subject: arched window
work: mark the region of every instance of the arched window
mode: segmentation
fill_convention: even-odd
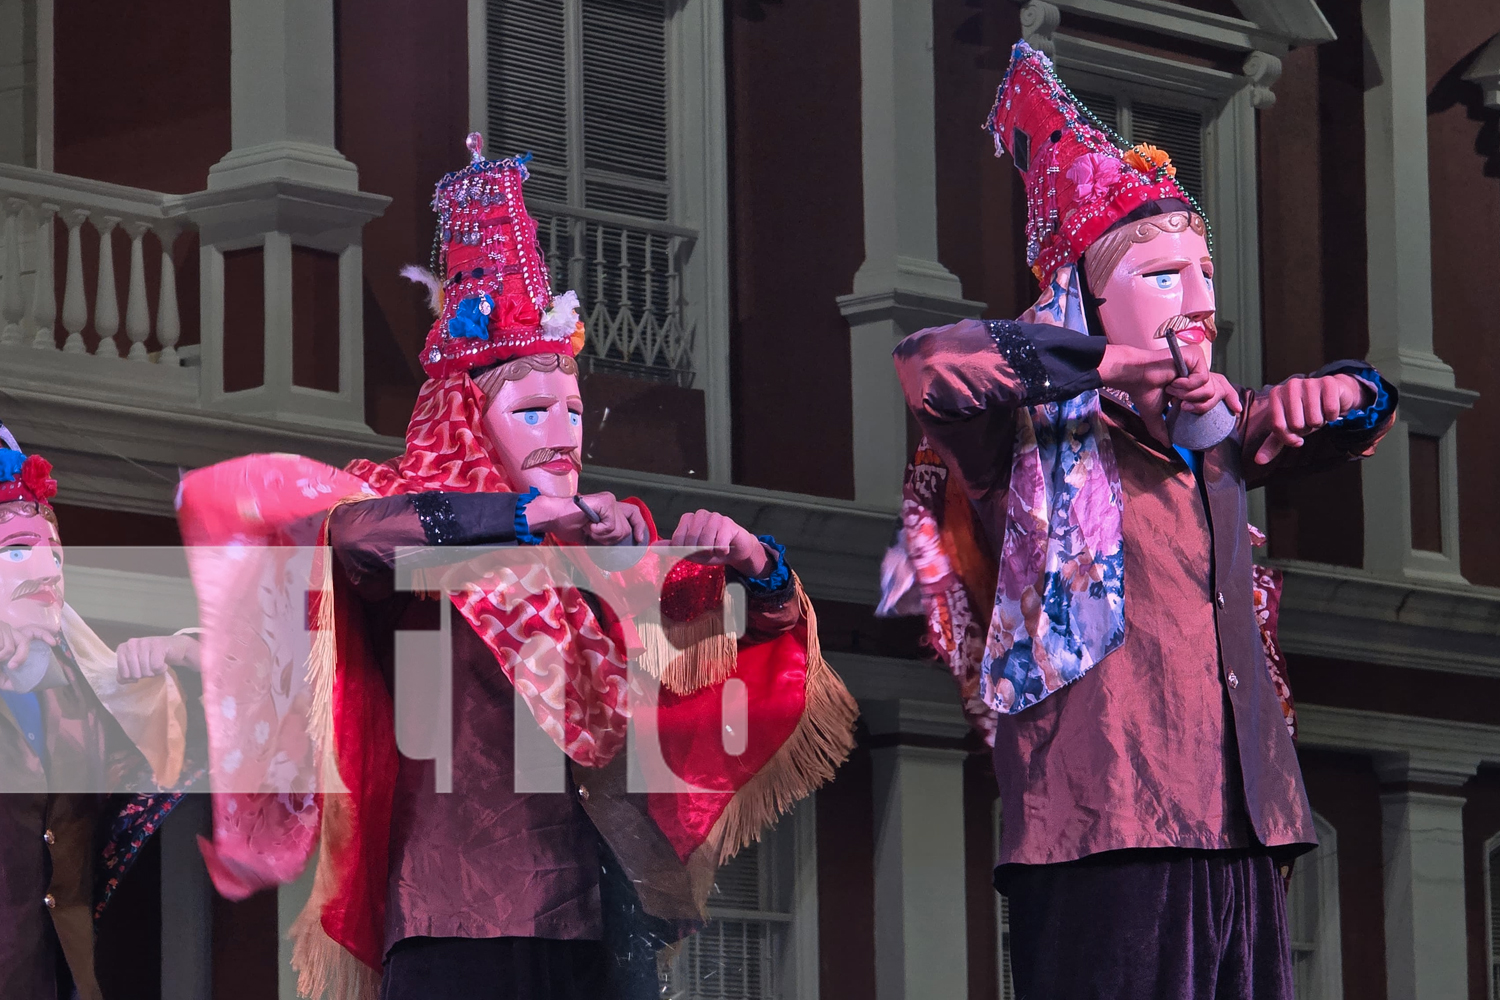
[[[1343,1000],[1337,835],[1332,825],[1315,813],[1313,818],[1320,847],[1297,859],[1287,900],[1288,920],[1293,954],[1295,994],[1298,1000]]]

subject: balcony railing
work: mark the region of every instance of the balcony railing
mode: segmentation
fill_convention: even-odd
[[[364,412],[360,232],[389,202],[382,196],[279,176],[185,194],[167,194],[12,165],[0,165],[0,416],[23,443],[52,456],[77,503],[169,512],[178,471],[255,450],[293,451],[335,463],[400,446],[369,431]],[[309,291],[337,298],[337,389],[326,379],[315,388],[301,384],[294,366],[294,298]],[[299,247],[337,257],[336,278],[327,268],[293,273]],[[242,252],[229,275],[225,254]],[[234,372],[233,389],[226,387],[225,370]]]
[[[178,346],[182,328],[173,245],[185,229],[195,228],[180,197],[21,168],[0,167],[0,209],[3,213],[0,256],[0,348],[22,348],[181,368]],[[117,280],[114,232],[118,228],[129,240],[123,318]],[[148,296],[147,253],[160,254],[154,318]],[[59,219],[65,228],[66,256],[59,274],[54,245]],[[85,275],[85,248],[95,262],[92,299]]]
[[[547,258],[555,293],[570,288],[579,293],[588,336],[581,359],[590,370],[615,371],[635,377],[692,386],[695,377],[694,348],[697,326],[684,290],[683,273],[698,236],[693,229],[534,199],[529,206],[538,223],[538,239]]]

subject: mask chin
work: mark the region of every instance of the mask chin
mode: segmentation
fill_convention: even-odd
[[[36,689],[46,675],[52,659],[52,650],[47,644],[38,640],[31,640],[28,656],[19,667],[14,670],[5,672],[12,691],[16,693],[29,693]]]

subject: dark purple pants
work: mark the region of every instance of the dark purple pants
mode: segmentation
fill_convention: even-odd
[[[995,885],[1008,899],[1012,971],[1017,1000],[1294,1000],[1284,884],[1276,861],[1262,851],[1195,851],[1170,849],[1109,852],[1066,864],[1002,866],[995,871]]]

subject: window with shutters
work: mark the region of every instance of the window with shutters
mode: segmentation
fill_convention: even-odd
[[[1486,897],[1486,923],[1488,950],[1488,997],[1492,1000],[1500,1000],[1500,833],[1486,843],[1484,851],[1484,877]]]
[[[489,150],[531,154],[526,195],[556,290],[577,290],[588,335],[580,363],[586,374],[605,373],[702,393],[697,419],[706,423],[707,453],[689,475],[728,478],[727,340],[728,312],[726,129],[724,106],[722,5],[710,0],[475,0],[482,3],[485,60],[482,92]]]
[[[998,966],[998,1000],[1015,1000],[1016,996],[1012,976],[1010,919],[1008,899],[997,893],[996,897],[997,943],[999,959]],[[998,860],[1003,820],[1001,802],[997,797],[992,812],[993,846],[992,856]]]
[[[1343,1000],[1337,847],[1337,835],[1331,825],[1315,813],[1314,822],[1319,844],[1318,848],[1296,859],[1286,901],[1289,932],[1293,957],[1294,991],[1297,1000]]]
[[[674,1000],[816,1000],[816,871],[812,853],[815,840],[811,803],[805,802],[757,843],[747,846],[718,871],[708,903],[710,923],[687,940],[663,977],[662,996]]]
[[[1261,383],[1260,311],[1257,184],[1256,179],[1255,112],[1248,78],[1210,67],[1194,65],[1058,33],[1056,63],[1065,82],[1092,112],[1128,143],[1156,145],[1170,153],[1178,180],[1199,204],[1211,224],[1219,334],[1214,353],[1215,367],[1239,383],[1253,385]]]
[[[1165,150],[1171,155],[1177,179],[1194,199],[1204,203],[1204,114],[1196,109],[1136,100],[1127,95],[1075,89],[1076,96],[1086,104],[1095,116],[1132,144],[1149,144]]]

